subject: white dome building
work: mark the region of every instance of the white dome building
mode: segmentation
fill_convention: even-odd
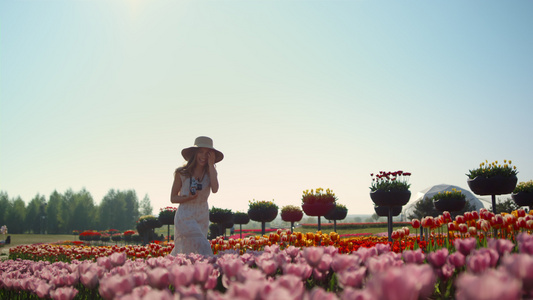
[[[420,201],[426,198],[432,198],[436,194],[440,192],[451,191],[455,188],[456,190],[460,190],[466,197],[466,201],[475,207],[476,210],[478,210],[485,207],[481,200],[476,197],[473,193],[466,189],[457,186],[445,184],[438,184],[425,189],[417,193],[415,197],[412,196],[412,200],[406,205],[404,207],[402,211],[402,215],[404,215],[406,219],[413,213],[415,205]]]

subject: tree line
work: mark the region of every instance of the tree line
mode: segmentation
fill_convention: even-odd
[[[18,234],[26,233],[43,234],[69,234],[75,231],[116,229],[122,231],[135,228],[137,220],[143,215],[151,215],[153,210],[147,194],[140,202],[134,190],[127,190],[123,191],[111,189],[103,198],[99,204],[95,204],[92,196],[86,189],[76,192],[70,189],[62,194],[55,190],[48,198],[38,193],[27,205],[20,197],[10,198],[6,192],[0,191],[0,225],[7,225],[9,233]]]

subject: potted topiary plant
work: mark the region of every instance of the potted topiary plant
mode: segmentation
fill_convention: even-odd
[[[392,219],[394,207],[400,207],[408,203],[412,192],[409,191],[410,185],[407,180],[411,177],[411,173],[399,170],[395,172],[387,172],[381,171],[374,176],[374,173],[370,174],[372,178],[372,182],[370,188],[370,196],[375,205],[379,207],[388,207],[388,233],[389,241],[392,241]]]
[[[302,200],[302,208],[306,215],[311,216],[318,216],[318,230],[321,231],[321,216],[325,216],[327,214],[335,207],[337,198],[331,189],[327,188],[324,194],[324,188],[317,188],[314,192],[307,190],[303,191]]]
[[[466,202],[466,198],[465,194],[463,194],[461,190],[458,190],[452,187],[452,191],[446,191],[435,194],[432,198],[435,208],[440,211],[448,211],[453,212],[462,210],[465,206]]]
[[[224,234],[226,230],[226,224],[233,223],[233,212],[229,209],[224,209],[220,208],[212,207],[209,212],[209,218],[210,222],[215,223],[219,226],[219,232],[223,234]]]
[[[265,225],[266,222],[270,222],[274,220],[277,216],[278,212],[278,206],[272,201],[263,201],[265,200],[258,201],[254,199],[251,201],[249,201],[249,205],[248,214],[251,220],[261,222],[262,226],[262,235],[264,235],[266,230]]]
[[[178,207],[174,207],[168,206],[169,207],[161,208],[160,211],[158,218],[162,225],[173,225],[174,223],[174,219],[177,208]]]
[[[374,209],[377,216],[386,217],[388,217],[389,213],[389,209],[393,210],[392,211],[392,216],[399,216],[402,210],[402,206],[394,206],[390,207],[386,206],[378,206],[374,205]]]
[[[248,214],[243,212],[236,212],[234,215],[234,223],[239,225],[240,227],[240,237],[242,240],[242,225],[244,224],[248,224],[250,220],[250,218]]]
[[[518,206],[529,206],[530,210],[533,205],[533,180],[531,180],[527,182],[520,182],[515,188],[512,194],[512,198]]]
[[[302,218],[303,214],[302,210],[298,207],[293,205],[286,205],[288,206],[284,206],[281,210],[281,217],[283,221],[292,223],[291,224],[291,233],[293,232],[294,224],[295,222],[299,222]]]
[[[512,166],[512,162],[505,160],[503,166],[496,161],[489,164],[487,160],[485,162],[481,163],[479,168],[473,169],[466,174],[468,178],[467,182],[470,188],[475,194],[482,195],[492,195],[492,202],[493,212],[496,213],[496,195],[499,195],[512,193],[516,186],[517,182],[517,173],[516,166]]]
[[[412,173],[401,171],[402,170],[394,172],[387,172],[381,171],[375,174],[371,173],[372,181],[370,188],[370,195],[373,202],[378,206],[403,206],[409,201],[411,194],[409,190],[410,186],[408,180]]]
[[[174,225],[174,219],[177,209],[177,207],[168,206],[160,209],[160,212],[158,218],[162,225],[167,225],[167,242],[171,241],[170,240],[170,225]]]
[[[142,239],[144,246],[152,241],[157,239],[154,229],[162,226],[162,225],[158,218],[152,215],[145,215],[141,216],[137,222],[137,230]]]
[[[337,203],[335,207],[327,214],[325,216],[326,219],[334,222],[334,232],[336,232],[336,224],[337,220],[342,220],[346,218],[348,210],[346,206],[342,204]]]
[[[210,222],[220,224],[231,221],[233,217],[233,212],[229,209],[224,209],[215,207],[211,207],[209,211],[209,218]]]

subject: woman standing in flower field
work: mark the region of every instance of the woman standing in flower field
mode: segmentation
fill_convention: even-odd
[[[188,254],[193,252],[205,255],[212,255],[211,245],[207,239],[207,235],[209,222],[209,207],[207,201],[211,191],[215,194],[219,188],[215,163],[220,162],[224,157],[222,153],[214,148],[212,139],[208,137],[202,136],[196,138],[194,146],[182,150],[181,154],[185,158],[186,162],[183,166],[175,170],[171,194],[171,202],[180,204],[174,218],[175,230],[175,246],[171,254],[174,255],[181,253]]]

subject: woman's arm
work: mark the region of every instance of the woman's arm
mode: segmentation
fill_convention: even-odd
[[[176,203],[180,204],[186,202],[196,199],[198,195],[199,194],[182,196],[180,193],[182,185],[181,178],[181,176],[177,172],[174,177],[174,180],[171,191],[171,195],[170,199],[171,203]]]
[[[215,153],[211,150],[208,154],[208,172],[210,180],[211,190],[213,193],[217,193],[217,192],[219,188],[219,184],[217,176],[217,172],[214,165],[215,163]]]

